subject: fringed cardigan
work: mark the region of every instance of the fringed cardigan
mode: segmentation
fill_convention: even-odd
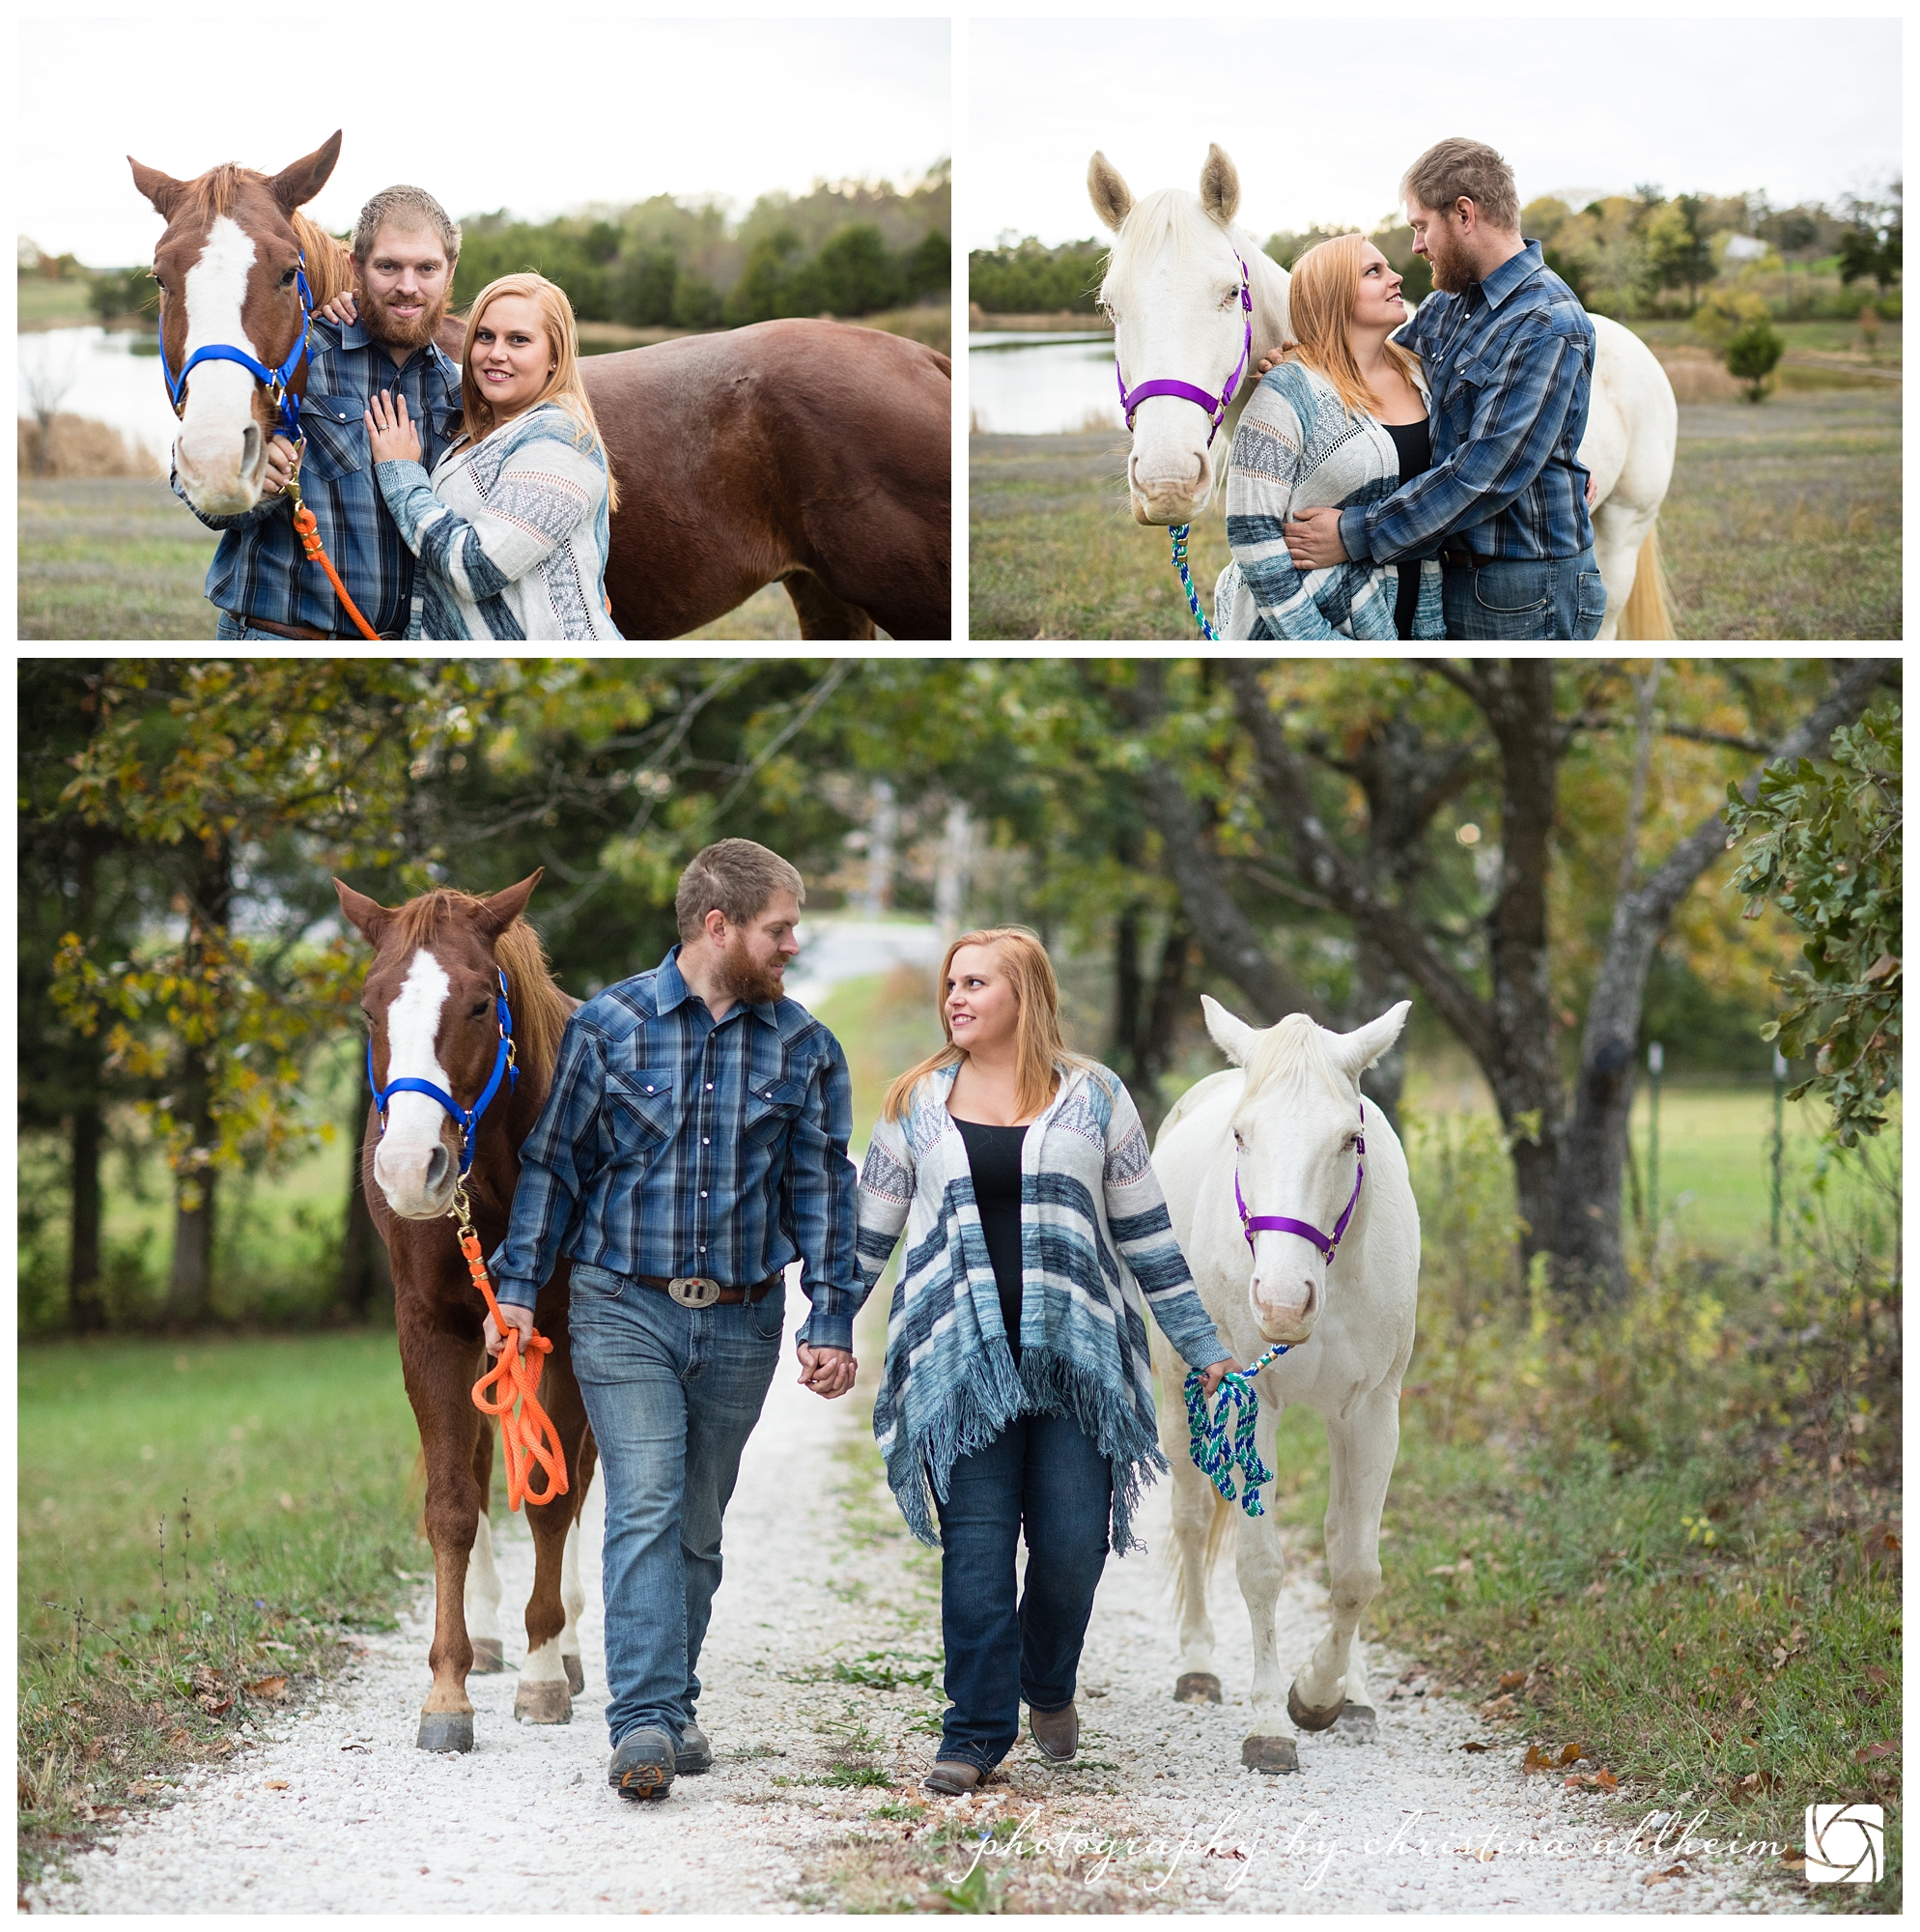
[[[1029,1126],[1022,1150],[1022,1358],[1016,1366],[1008,1346],[964,1140],[946,1106],[958,1067],[938,1070],[918,1083],[902,1120],[875,1124],[861,1176],[858,1254],[866,1291],[878,1281],[905,1225],[909,1241],[890,1306],[885,1369],[873,1427],[895,1496],[910,1527],[925,1543],[940,1541],[931,1498],[945,1500],[954,1461],[986,1446],[1020,1413],[1070,1414],[1110,1463],[1113,1474],[1112,1548],[1137,1548],[1130,1523],[1142,1491],[1168,1465],[1158,1447],[1144,1295],[1157,1322],[1191,1365],[1203,1368],[1229,1356],[1201,1302],[1174,1236],[1139,1115],[1121,1080],[1103,1066],[1064,1067],[1055,1101]]]

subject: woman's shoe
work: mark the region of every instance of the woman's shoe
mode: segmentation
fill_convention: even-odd
[[[986,1775],[974,1763],[958,1760],[941,1760],[936,1763],[923,1781],[924,1788],[942,1795],[959,1796],[971,1794],[985,1781]]]
[[[1029,1708],[1030,1729],[1036,1744],[1044,1755],[1051,1760],[1060,1762],[1071,1760],[1076,1755],[1079,1730],[1076,1705],[1071,1704],[1050,1714]]]

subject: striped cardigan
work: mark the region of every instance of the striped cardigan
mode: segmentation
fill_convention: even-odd
[[[1365,507],[1391,496],[1398,486],[1398,456],[1391,435],[1371,414],[1350,412],[1327,379],[1294,360],[1269,371],[1243,412],[1232,445],[1226,496],[1227,531],[1233,557],[1215,582],[1215,630],[1223,639],[1394,639],[1398,571],[1392,564],[1351,562],[1302,575],[1293,567],[1281,531],[1288,512],[1320,506]],[[1436,557],[1403,565],[1422,573],[1414,633],[1417,638],[1443,638],[1440,566]]]
[[[1168,1465],[1158,1447],[1144,1296],[1162,1329],[1191,1365],[1202,1368],[1229,1356],[1199,1296],[1173,1234],[1142,1122],[1122,1082],[1104,1066],[1062,1067],[1059,1094],[1027,1131],[1022,1151],[1022,1358],[1016,1366],[1006,1340],[964,1141],[946,1106],[958,1067],[938,1070],[918,1083],[902,1120],[876,1123],[860,1179],[858,1256],[866,1291],[878,1281],[905,1226],[909,1241],[889,1310],[886,1364],[872,1422],[894,1495],[911,1529],[926,1543],[940,1541],[931,1497],[946,1499],[953,1463],[992,1442],[1012,1419],[1027,1412],[1070,1415],[1111,1463],[1114,1490],[1111,1540],[1116,1553],[1135,1546],[1130,1521],[1142,1490]]]
[[[418,463],[390,461],[376,465],[381,493],[404,541],[419,559],[410,637],[441,640],[516,639],[620,639],[603,600],[609,537],[606,456],[597,441],[581,448],[576,418],[558,404],[544,404],[506,423],[477,443],[460,443],[439,460],[430,479]]]

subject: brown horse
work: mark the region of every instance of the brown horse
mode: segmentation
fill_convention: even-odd
[[[873,329],[795,319],[583,359],[580,371],[621,489],[605,579],[615,623],[629,639],[676,637],[722,615],[770,582],[784,583],[805,639],[870,639],[877,624],[898,639],[946,639],[950,634],[951,382],[948,358],[924,346]],[[184,183],[130,159],[135,185],[169,224],[155,253],[167,364],[179,371],[192,348],[215,342],[243,348],[268,369],[278,369],[298,345],[302,324],[296,271],[302,251],[315,307],[353,283],[350,252],[297,212],[330,178],[342,142],[340,132],[271,178],[229,163]],[[239,363],[210,360],[190,375],[175,465],[190,503],[207,514],[241,515],[258,501],[275,412],[262,384]],[[440,342],[458,360],[464,327],[448,317]],[[304,363],[288,386],[304,395]]]
[[[431,1690],[423,1706],[417,1743],[424,1750],[470,1750],[474,1740],[466,1673],[503,1668],[489,1508],[494,1427],[473,1405],[471,1388],[487,1368],[482,1333],[485,1310],[470,1282],[448,1212],[460,1176],[461,1129],[432,1097],[409,1091],[391,1094],[382,1135],[378,1107],[369,1117],[360,1182],[392,1262],[397,1331],[407,1391],[417,1420],[427,1476],[425,1524],[434,1554],[437,1596]],[[504,1239],[523,1145],[545,1102],[565,1020],[578,1004],[551,981],[537,934],[519,918],[541,873],[488,898],[441,888],[391,910],[335,880],[344,914],[376,950],[362,994],[378,1088],[407,1077],[427,1081],[470,1110],[485,1088],[497,1059],[496,975],[505,973],[519,1076],[479,1118],[466,1188],[485,1252]],[[552,1341],[539,1391],[560,1439],[569,1492],[546,1504],[525,1504],[536,1551],[535,1584],[524,1612],[528,1647],[514,1708],[522,1722],[567,1722],[572,1691],[582,1689],[578,1620],[584,1604],[577,1570],[578,1520],[597,1458],[570,1360],[568,1325],[569,1264],[563,1260],[538,1294],[536,1329]]]

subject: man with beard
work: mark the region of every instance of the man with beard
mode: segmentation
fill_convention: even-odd
[[[342,326],[317,314],[311,323],[306,387],[300,417],[305,448],[298,465],[301,498],[314,513],[321,542],[358,610],[382,637],[403,637],[410,614],[415,563],[384,504],[369,453],[364,415],[377,391],[404,395],[422,440],[421,462],[430,469],[462,427],[461,371],[436,341],[450,298],[461,235],[435,198],[418,188],[400,185],[374,196],[360,213],[351,248],[360,299],[357,320]],[[223,534],[209,573],[205,595],[221,612],[216,634],[221,639],[322,639],[358,636],[321,567],[307,561],[283,496],[296,457],[294,444],[278,434],[269,442],[261,501],[239,516],[194,515]]]
[[[1416,252],[1430,259],[1435,291],[1393,339],[1421,355],[1432,397],[1431,466],[1375,503],[1303,511],[1284,526],[1289,555],[1301,572],[1352,560],[1393,562],[1440,554],[1446,637],[1451,639],[1587,639],[1596,636],[1605,609],[1579,448],[1587,425],[1595,334],[1576,295],[1543,263],[1540,244],[1521,238],[1519,201],[1511,168],[1492,147],[1455,137],[1430,147],[1407,171],[1400,185]]]
[[[801,1383],[829,1399],[853,1386],[852,1320],[863,1296],[856,1253],[857,1174],[848,1157],[852,1086],[835,1037],[782,991],[805,890],[796,868],[753,840],[730,838],[698,852],[681,876],[674,905],[681,941],[658,966],[602,991],[568,1020],[549,1098],[522,1153],[507,1238],[492,1259],[502,1316],[527,1338],[537,1293],[562,1256],[572,1259],[569,1326],[572,1359],[605,1471],[604,1596],[611,1785],[627,1799],[664,1799],[675,1776],[708,1771],[712,1747],[696,1722],[697,1663],[720,1573],[721,1518],[780,1353],[786,1266],[798,1258],[811,1311],[798,1346]],[[487,1348],[497,1354],[502,1340],[489,1318]]]

